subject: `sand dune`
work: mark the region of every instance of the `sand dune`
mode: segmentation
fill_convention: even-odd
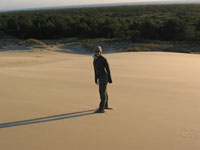
[[[115,107],[115,110],[109,110],[104,114],[94,114],[92,111],[98,107],[99,100],[98,87],[94,83],[94,76],[91,55],[84,55],[50,52],[36,51],[34,52],[0,52],[0,148],[3,150],[58,150],[122,150],[196,150],[200,149],[200,121],[199,117],[200,111],[200,81],[199,77],[200,73],[200,55],[156,52],[122,53],[104,54],[109,61],[113,78],[113,84],[108,85],[110,106]]]

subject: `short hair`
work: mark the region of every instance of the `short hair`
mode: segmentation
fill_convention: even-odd
[[[94,52],[101,52],[102,54],[102,47],[101,46],[97,46],[94,48]]]

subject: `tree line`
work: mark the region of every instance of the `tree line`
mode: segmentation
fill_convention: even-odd
[[[27,11],[3,13],[0,13],[0,36],[9,35],[24,39],[28,38],[45,39],[51,39],[75,37],[84,38],[115,38],[130,39],[135,41],[146,40],[156,40],[179,41],[200,41],[200,5],[157,5],[155,6],[131,6],[109,7],[89,8],[65,9],[49,10]]]

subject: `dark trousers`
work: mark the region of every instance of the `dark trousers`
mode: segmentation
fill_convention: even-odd
[[[108,95],[107,91],[108,77],[107,76],[103,76],[99,78],[99,92],[101,101],[100,102],[99,106],[99,110],[104,110],[105,107],[108,107]]]

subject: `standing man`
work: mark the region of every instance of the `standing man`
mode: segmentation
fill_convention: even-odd
[[[96,46],[94,50],[94,57],[93,55],[94,61],[93,61],[95,76],[95,83],[98,84],[99,84],[99,92],[101,101],[100,102],[99,107],[100,108],[95,111],[97,113],[103,113],[105,112],[104,109],[113,109],[108,107],[108,101],[107,86],[107,82],[112,83],[111,75],[108,62],[107,63],[107,59],[102,56],[102,47],[100,46]]]

